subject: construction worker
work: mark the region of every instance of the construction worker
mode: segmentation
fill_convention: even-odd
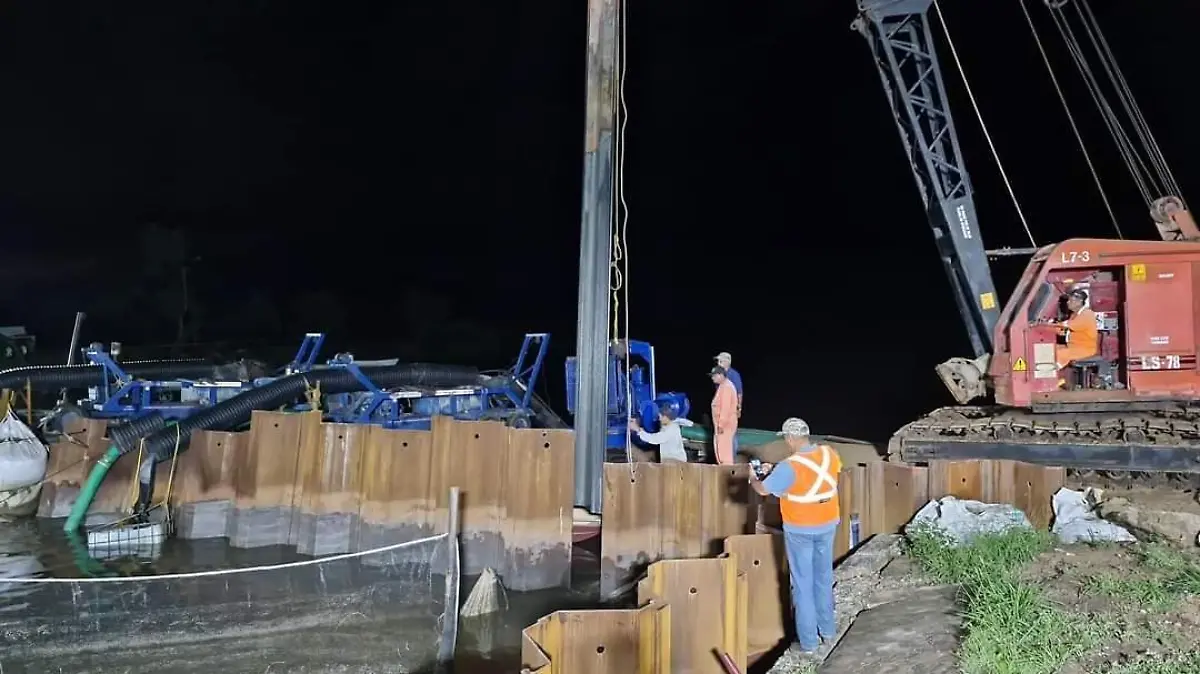
[[[659,463],[676,462],[688,462],[680,427],[676,420],[675,410],[669,405],[662,405],[658,411],[659,431],[650,433],[641,428],[639,421],[635,418],[631,418],[629,424],[631,430],[635,432],[641,441],[659,446]]]
[[[736,390],[728,379],[726,369],[716,365],[710,372],[711,379],[716,386],[716,390],[711,405],[713,428],[713,443],[717,461],[721,465],[732,465],[734,461],[734,439],[736,435],[738,423],[738,398]]]
[[[822,641],[832,641],[836,636],[833,587],[833,545],[840,517],[837,487],[839,474],[842,466],[840,457],[831,446],[812,444],[808,423],[798,418],[788,418],[779,432],[793,453],[784,461],[773,466],[764,464],[763,468],[770,471],[763,481],[752,471],[749,479],[751,487],[761,495],[774,495],[779,499],[791,584],[797,634],[802,652],[814,653]]]
[[[731,353],[722,351],[715,356],[716,365],[724,369],[727,377],[735,388],[737,395],[737,413],[739,418],[741,417],[743,402],[743,386],[742,379],[739,372],[731,366]]]
[[[1096,313],[1087,307],[1088,295],[1083,288],[1075,288],[1066,293],[1066,306],[1070,316],[1066,321],[1055,323],[1066,337],[1066,344],[1056,346],[1055,351],[1056,366],[1060,371],[1073,361],[1093,357],[1099,353],[1099,335]],[[1065,379],[1060,377],[1058,386],[1063,387],[1066,383]]]

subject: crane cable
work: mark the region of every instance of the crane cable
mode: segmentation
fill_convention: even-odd
[[[1117,62],[1114,54],[1095,16],[1086,0],[1078,0],[1074,3],[1075,11],[1085,36],[1097,55],[1102,69],[1117,96],[1118,103],[1125,113],[1141,146],[1140,152],[1100,85],[1099,78],[1090,64],[1082,46],[1063,9],[1069,0],[1051,0],[1046,3],[1063,40],[1100,112],[1137,187],[1148,204],[1154,201],[1156,191],[1160,197],[1167,192],[1181,198],[1181,190]]]
[[[614,0],[617,5],[616,27],[619,32],[616,44],[614,69],[618,79],[610,106],[617,121],[617,131],[613,140],[613,181],[612,212],[610,224],[613,224],[610,287],[612,294],[612,339],[617,342],[623,316],[625,353],[624,366],[625,397],[630,419],[635,418],[636,412],[632,398],[632,386],[630,378],[629,328],[628,257],[628,244],[627,237],[628,211],[624,190],[624,152],[627,111],[625,96],[625,76],[626,68],[625,55],[627,38],[625,5],[623,0]],[[625,437],[626,459],[633,476],[633,455],[632,432],[626,419]],[[624,301],[623,314],[620,307],[622,297]]]
[[[1136,101],[1130,88],[1103,33],[1095,16],[1092,12],[1089,4],[1084,0],[1081,4],[1082,10],[1079,10],[1082,18],[1084,11],[1099,41],[1098,50],[1106,56],[1115,74],[1115,80],[1118,88],[1130,103],[1135,124],[1138,124],[1148,142],[1148,148],[1151,152],[1152,158],[1165,176],[1165,182],[1175,196],[1180,196],[1181,189],[1167,163],[1165,157]]]
[[[1099,81],[1087,59],[1080,44],[1066,18],[1052,7],[1051,12],[1057,28],[1105,124],[1133,180],[1146,203],[1152,202],[1153,187],[1150,183],[1149,172],[1100,86]]]
[[[1029,11],[1025,0],[1018,0],[1020,7],[1029,27],[1044,64],[1080,149],[1114,228],[1119,238],[1124,238],[1117,218],[1102,184],[1099,174],[1094,164],[1059,82]]]
[[[953,41],[938,0],[933,0],[933,5],[937,14],[944,35],[978,121],[981,127],[990,150],[1026,234],[1031,244],[1034,248],[1038,246],[1009,179],[992,138],[985,123]]]

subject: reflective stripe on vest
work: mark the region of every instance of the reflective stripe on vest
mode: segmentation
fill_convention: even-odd
[[[795,503],[807,504],[824,502],[837,495],[837,482],[829,471],[832,458],[832,453],[827,446],[821,446],[822,457],[820,466],[809,458],[799,453],[790,456],[787,460],[805,467],[812,471],[815,476],[815,480],[806,494],[798,495],[787,493],[783,495],[786,500]],[[824,485],[828,485],[826,489],[822,490]]]

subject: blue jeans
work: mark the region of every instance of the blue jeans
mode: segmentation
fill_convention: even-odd
[[[833,546],[837,528],[835,523],[829,527],[815,528],[807,531],[784,526],[785,545],[791,577],[792,595],[798,641],[803,650],[815,650],[820,644],[820,638],[833,639],[836,635],[833,587]]]

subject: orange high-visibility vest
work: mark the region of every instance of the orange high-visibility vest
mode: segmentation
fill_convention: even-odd
[[[787,459],[796,475],[793,484],[779,499],[783,524],[801,527],[812,527],[826,525],[837,521],[840,516],[837,485],[837,480],[842,466],[840,458],[834,449],[826,445],[819,445],[814,451],[794,454]]]

